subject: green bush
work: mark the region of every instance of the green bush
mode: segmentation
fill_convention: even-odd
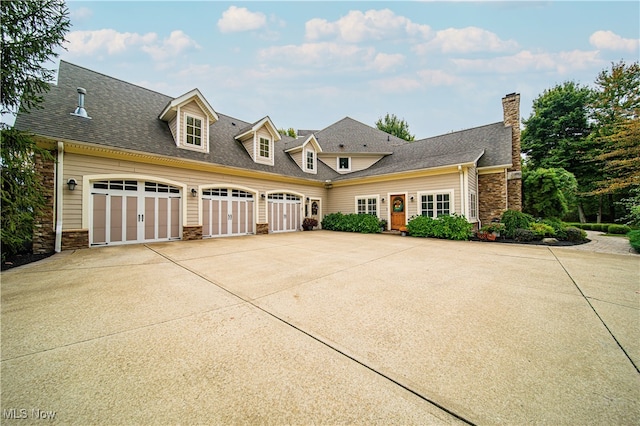
[[[529,227],[529,230],[533,231],[537,239],[542,239],[548,237],[552,237],[555,235],[555,231],[553,227],[549,225],[542,223],[532,222]]]
[[[378,217],[367,214],[343,214],[339,212],[337,213],[332,213],[325,216],[322,221],[322,228],[328,230],[347,232],[372,233],[380,233],[380,227]]]
[[[575,242],[581,242],[585,241],[587,237],[587,233],[583,230],[576,227],[569,227],[565,229],[566,237],[566,241]]]
[[[505,225],[505,236],[509,238],[515,238],[515,231],[518,229],[527,229],[533,221],[533,217],[528,214],[513,210],[508,210],[503,213],[500,222]]]
[[[613,225],[608,225],[607,231],[606,232],[610,234],[627,234],[631,229],[629,226],[625,225],[611,224]]]
[[[634,250],[639,253],[640,253],[640,230],[633,230],[627,233],[631,246],[635,249]]]
[[[422,237],[430,237],[457,240],[468,240],[473,231],[473,225],[467,221],[465,217],[454,214],[450,216],[440,216],[435,219],[425,216],[416,216],[411,218],[407,225],[407,230],[411,236]]]
[[[534,232],[528,229],[517,228],[513,233],[513,237],[516,241],[523,242],[528,242],[536,240],[536,236]]]
[[[552,227],[554,231],[554,237],[559,240],[566,240],[566,234],[567,224],[566,224],[560,220],[556,219],[545,219],[541,222]]]

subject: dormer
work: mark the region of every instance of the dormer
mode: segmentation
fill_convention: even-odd
[[[274,143],[282,139],[277,129],[268,116],[259,121],[240,130],[235,139],[242,143],[254,162],[274,166]]]
[[[290,147],[284,152],[287,152],[304,172],[312,174],[317,174],[318,162],[318,153],[322,153],[322,149],[314,135],[312,133],[311,135],[299,137],[294,141],[288,144]]]
[[[214,123],[219,119],[216,113],[198,89],[193,90],[171,101],[165,108],[159,116],[161,120],[168,122],[170,128],[177,147],[185,149],[197,151],[205,153],[209,153],[209,126]]]

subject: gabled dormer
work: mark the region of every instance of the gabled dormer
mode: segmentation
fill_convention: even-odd
[[[235,136],[235,139],[242,143],[254,162],[274,166],[274,143],[282,139],[277,129],[268,116],[244,128]]]
[[[176,145],[180,148],[209,153],[209,126],[217,121],[219,117],[198,89],[193,90],[171,101],[165,108],[159,116],[160,119],[168,122],[170,128]]]
[[[287,144],[289,146],[285,152],[287,152],[304,172],[313,174],[317,174],[318,162],[318,153],[322,153],[322,149],[314,135],[310,133],[310,135],[299,137],[294,141]]]

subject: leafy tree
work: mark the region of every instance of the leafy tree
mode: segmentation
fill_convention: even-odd
[[[628,66],[622,61],[616,64],[612,64],[611,70],[602,70],[595,82],[597,87],[591,105],[593,109],[592,118],[598,123],[591,138],[599,153],[595,158],[603,163],[602,174],[597,181],[592,193],[597,194],[611,194],[626,190],[632,186],[640,184],[640,66],[637,62]]]
[[[409,126],[407,122],[403,119],[399,119],[395,114],[391,114],[387,113],[384,118],[378,119],[375,124],[378,129],[390,134],[408,141],[414,141],[416,135],[411,135],[409,132]]]
[[[21,0],[17,1],[0,1],[1,13],[2,48],[1,59],[1,95],[2,113],[15,112],[19,106],[24,109],[30,109],[38,106],[42,99],[40,94],[48,90],[48,82],[53,80],[56,71],[45,68],[42,64],[57,56],[54,50],[63,43],[64,37],[70,26],[68,10],[63,0]]]
[[[289,136],[293,138],[296,138],[297,136],[295,129],[291,128],[290,128],[286,130],[283,128],[281,129],[279,129],[278,132],[282,135]]]
[[[42,101],[41,94],[49,90],[49,81],[54,77],[54,71],[42,67],[45,62],[58,56],[54,51],[64,40],[64,36],[70,26],[68,11],[63,0],[20,0],[22,1],[0,1],[2,38],[1,57],[1,113],[15,113],[19,107],[25,112],[33,108],[37,108]],[[50,153],[38,147],[31,135],[8,128],[3,124],[0,129],[1,147],[0,175],[1,205],[1,222],[0,237],[2,241],[2,258],[21,250],[32,237],[34,216],[43,208],[45,201],[42,195],[42,184],[34,168],[35,155],[40,154],[43,159],[52,159]]]
[[[538,217],[551,218],[562,218],[568,211],[567,202],[562,190],[562,184],[557,169],[551,169],[539,168],[526,173],[523,183],[525,195],[524,202],[524,211]]]

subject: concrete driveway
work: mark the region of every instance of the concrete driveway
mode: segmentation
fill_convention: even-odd
[[[43,417],[64,424],[325,424],[639,424],[640,415],[640,257],[547,247],[448,241],[384,235],[364,235],[319,231],[91,249],[61,253],[41,262],[2,273],[1,342],[2,424],[42,423]]]

